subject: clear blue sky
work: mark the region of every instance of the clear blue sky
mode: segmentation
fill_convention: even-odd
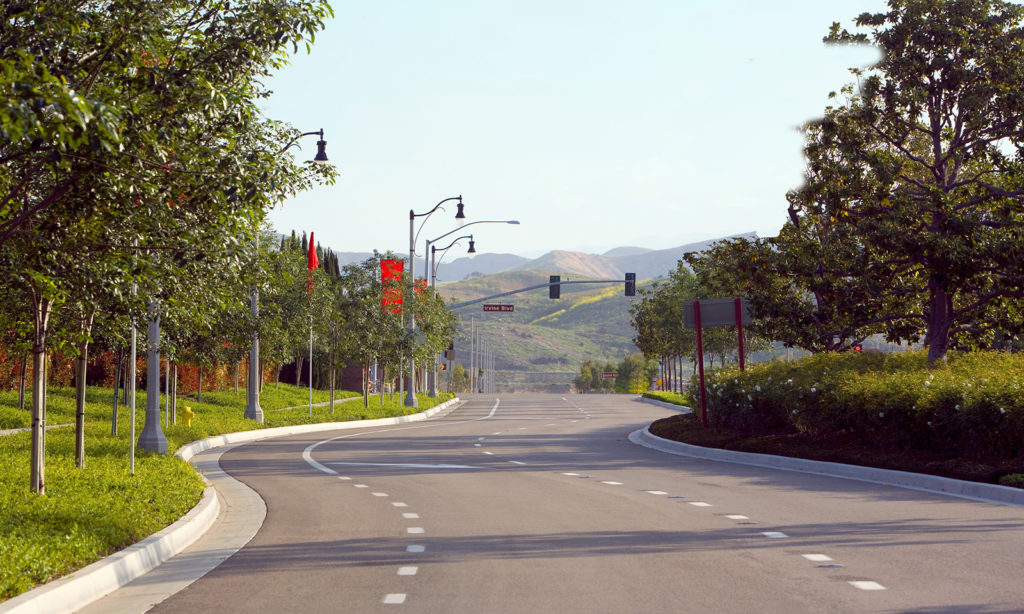
[[[519,219],[523,225],[473,225],[478,251],[538,255],[553,249],[575,249],[596,253],[627,244],[662,249],[697,240],[753,231],[765,236],[775,235],[785,220],[785,193],[802,183],[801,123],[821,115],[830,92],[851,81],[848,67],[869,65],[880,57],[873,48],[826,47],[821,40],[834,20],[850,27],[857,14],[885,10],[883,0],[803,0],[714,2],[687,0],[522,0],[512,3],[471,0],[368,0],[334,3],[335,17],[318,37],[309,56],[302,52],[268,84],[276,92],[265,105],[266,114],[308,132],[324,128],[330,160],[341,173],[336,185],[313,189],[276,209],[270,218],[279,231],[315,231],[317,240],[339,251],[408,250],[408,211],[425,212],[445,197],[463,195],[469,219]],[[429,219],[420,240],[439,236],[455,227],[453,206]],[[315,139],[307,138],[299,155],[313,156]]]

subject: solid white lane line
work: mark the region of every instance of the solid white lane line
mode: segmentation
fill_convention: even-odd
[[[690,505],[697,507],[711,507],[712,505],[708,503],[699,501],[697,502],[689,502]]]
[[[368,485],[364,484],[355,484],[354,486],[357,488],[368,488]]]
[[[648,490],[647,493],[654,495],[659,495],[659,496],[668,494],[667,492],[658,490]]]
[[[488,451],[484,451],[482,452],[486,455],[492,455],[495,453]]]
[[[494,435],[498,435],[502,433],[500,432],[495,432],[490,434],[493,436]]]
[[[387,604],[402,604],[405,602],[407,595],[405,594],[388,594],[383,597],[382,603]]]
[[[403,513],[402,516],[406,519],[417,519],[421,517],[416,513]]]
[[[612,486],[622,485],[623,483],[615,481],[602,481],[601,483],[608,485],[614,485]]]
[[[349,481],[352,479],[351,477],[339,476],[338,479],[344,481]]]
[[[412,576],[416,575],[418,571],[418,567],[414,566],[404,566],[397,569],[397,575],[402,576]]]
[[[565,472],[561,474],[567,476],[579,476],[580,474],[572,472]]]
[[[786,533],[782,532],[763,532],[761,533],[765,538],[776,539],[781,539],[790,537]]]
[[[509,463],[519,465],[525,465],[528,463],[512,460],[509,461]]]
[[[376,497],[386,497],[390,496],[386,493],[378,492],[373,492],[372,495]]]
[[[849,584],[861,590],[886,590],[886,587],[876,582],[872,581],[850,581]]]
[[[832,557],[822,554],[803,554],[802,557],[810,561],[819,562],[833,561]]]
[[[422,553],[426,551],[426,546],[422,545],[408,545],[406,549],[407,553]]]
[[[408,507],[408,505],[406,503],[402,502],[392,502],[392,505],[396,507]]]
[[[726,515],[725,517],[732,520],[749,520],[749,517],[742,515],[737,514],[734,514],[730,515]]]
[[[411,527],[407,528],[407,533],[412,534],[423,534],[425,533],[425,529],[421,527]]]

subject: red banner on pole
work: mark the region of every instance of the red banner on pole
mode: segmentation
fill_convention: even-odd
[[[400,260],[388,260],[382,259],[380,262],[382,282],[384,287],[382,305],[386,310],[390,304],[398,306],[390,309],[391,313],[401,313],[403,300],[401,283],[404,269],[404,261]]]
[[[319,262],[315,247],[314,238],[314,234],[311,230],[308,247],[307,262],[307,267],[309,271],[309,276],[307,284],[307,292],[312,296],[314,276],[313,271],[319,266]]]

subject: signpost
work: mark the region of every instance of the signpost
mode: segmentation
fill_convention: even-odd
[[[483,312],[514,312],[514,305],[510,304],[483,304]]]
[[[603,372],[602,375],[602,379],[616,379],[617,375],[617,372]]]
[[[700,300],[684,303],[684,328],[695,329],[697,337],[698,367],[700,382],[701,419],[704,427],[708,427],[703,354],[702,327],[737,326],[740,371],[744,371],[744,357],[743,326],[750,323],[750,314],[745,299],[736,298]]]

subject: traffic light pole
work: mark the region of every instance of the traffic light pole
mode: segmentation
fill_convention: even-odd
[[[549,288],[553,286],[579,284],[594,284],[627,283],[634,280],[626,279],[583,280],[563,281],[551,281],[493,295],[452,304],[447,306],[446,309],[452,310],[490,300],[537,289],[544,288]]]

